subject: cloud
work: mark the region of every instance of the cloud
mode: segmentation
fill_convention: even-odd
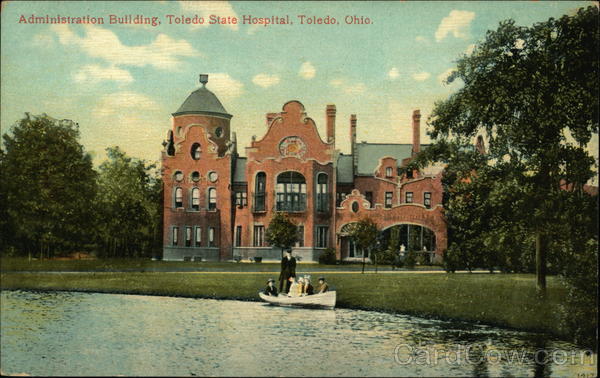
[[[133,82],[133,78],[129,72],[129,71],[112,66],[113,67],[102,67],[98,65],[87,65],[80,68],[73,76],[74,81],[78,83],[86,83],[95,84],[104,81],[114,81],[122,83],[128,83]]]
[[[426,37],[422,36],[418,35],[420,36],[416,36],[415,41],[420,42],[428,42],[428,39]]]
[[[316,73],[316,69],[315,68],[311,62],[306,62],[302,64],[302,65],[299,72],[299,75],[305,79],[310,79],[314,78]]]
[[[412,75],[413,79],[417,81],[424,81],[428,79],[431,76],[430,73],[426,72],[420,72]]]
[[[333,79],[330,81],[330,85],[335,87],[339,87],[343,85],[344,84],[344,80],[342,79]]]
[[[452,10],[449,15],[443,18],[435,33],[435,37],[438,42],[444,39],[448,34],[452,34],[456,38],[466,38],[466,30],[469,26],[471,22],[475,17],[475,13],[468,11]]]
[[[199,52],[193,48],[189,42],[183,39],[177,40],[161,33],[150,43],[145,45],[133,46],[124,45],[114,32],[94,25],[84,25],[85,36],[81,37],[75,34],[67,24],[55,24],[50,27],[56,34],[61,44],[76,47],[90,56],[102,59],[113,65],[125,65],[141,67],[149,65],[159,69],[170,70],[176,69],[182,62],[181,58],[201,56]]]
[[[343,90],[348,94],[360,94],[365,92],[366,90],[366,86],[362,83],[357,83],[357,84],[349,86],[345,86]]]
[[[240,96],[244,93],[244,86],[242,82],[236,80],[226,73],[209,73],[209,81],[207,87],[216,94],[218,98],[222,101],[226,101],[231,100]]]
[[[399,77],[400,75],[398,69],[395,67],[393,67],[388,73],[388,77],[392,79],[393,80]]]
[[[265,88],[267,88],[271,86],[276,85],[280,82],[280,79],[278,75],[270,75],[262,73],[258,74],[253,77],[252,82],[258,86]]]
[[[35,35],[32,38],[32,45],[37,47],[48,48],[52,47],[54,44],[54,40],[51,35],[45,34],[40,33]]]
[[[472,54],[472,53],[474,50],[476,46],[475,44],[472,44],[468,45],[465,51],[465,54],[468,55]]]
[[[450,68],[448,69],[437,76],[437,79],[440,84],[446,84],[446,81],[450,74],[456,70],[454,68]]]
[[[223,17],[235,17],[239,19],[231,4],[227,1],[180,1],[179,3],[182,11],[189,14],[196,14],[199,16],[204,17],[205,21],[204,24],[191,24],[192,27],[212,26],[208,22],[208,18],[212,15]],[[221,24],[217,26],[223,26],[236,31],[238,30],[238,24]]]
[[[130,110],[139,111],[144,111],[156,109],[158,106],[156,102],[147,96],[136,92],[125,91],[123,92],[118,92],[106,95],[101,98],[93,110],[94,115],[101,117],[117,115],[124,115],[131,114]]]

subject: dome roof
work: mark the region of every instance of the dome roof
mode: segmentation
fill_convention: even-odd
[[[233,116],[227,112],[215,94],[208,90],[205,86],[208,80],[208,75],[200,75],[200,80],[202,87],[192,92],[183,103],[176,112],[171,114],[174,116],[189,114],[197,114],[222,116],[229,119]]]

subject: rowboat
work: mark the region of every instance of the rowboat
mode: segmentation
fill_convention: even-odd
[[[332,309],[335,307],[336,299],[336,291],[329,291],[325,293],[304,296],[294,297],[289,297],[285,295],[272,296],[266,295],[262,292],[259,292],[259,297],[264,301],[274,305],[292,307],[318,308],[327,309]]]

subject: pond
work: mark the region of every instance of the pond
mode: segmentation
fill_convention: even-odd
[[[551,339],[543,335],[468,324],[433,320],[375,312],[344,309],[318,310],[273,307],[259,302],[225,301],[183,298],[66,292],[1,291],[0,342],[3,374],[59,375],[194,376],[363,376],[416,376],[571,376],[581,373],[595,373],[596,356],[567,343]]]

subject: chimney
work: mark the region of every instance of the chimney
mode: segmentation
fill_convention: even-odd
[[[332,104],[328,104],[326,108],[327,126],[327,142],[329,143],[334,141],[335,139],[335,124],[336,110],[336,106]]]
[[[358,160],[356,145],[356,135],[357,119],[355,114],[352,114],[350,118],[350,131],[351,147],[351,151],[353,158],[353,171],[355,175],[356,171]]]
[[[267,126],[269,126],[274,118],[277,116],[277,113],[267,113],[266,116],[266,120]]]
[[[414,155],[420,152],[420,120],[421,116],[420,111],[421,110],[417,109],[413,111],[412,120],[413,118],[413,127],[412,125],[413,131],[412,154]]]
[[[199,82],[205,87],[208,81],[208,74],[200,74],[199,77]]]

